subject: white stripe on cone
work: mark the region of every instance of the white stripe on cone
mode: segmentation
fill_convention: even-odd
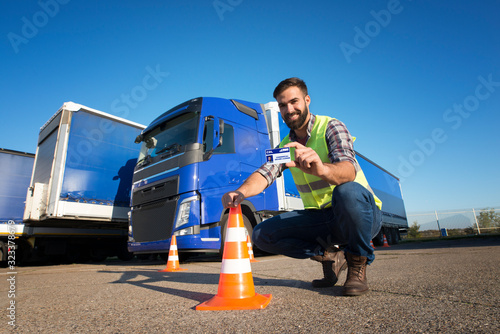
[[[236,227],[234,228],[227,228],[225,241],[228,242],[245,242],[246,244],[246,239],[245,228],[243,227]]]
[[[241,259],[224,259],[222,262],[221,269],[221,273],[228,274],[235,274],[250,273],[251,271],[251,265],[249,259],[250,258],[245,258]]]
[[[251,259],[251,255],[253,255],[253,251],[251,242],[249,242],[247,243],[248,253]]]

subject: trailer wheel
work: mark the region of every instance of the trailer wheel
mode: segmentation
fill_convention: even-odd
[[[223,253],[226,236],[226,229],[227,229],[229,213],[225,213],[221,220],[221,234],[222,234],[220,251],[221,257]],[[245,229],[245,234],[246,236],[250,236],[250,240],[252,240],[253,227],[252,226],[249,219],[244,215],[242,215],[244,225]]]
[[[64,263],[70,264],[78,262],[81,258],[81,254],[79,250],[75,248],[69,248],[64,256]]]
[[[383,244],[383,236],[384,232],[383,231],[383,227],[382,227],[377,235],[373,238],[373,242],[375,246],[382,246]]]
[[[6,244],[2,241],[0,241],[0,267],[2,268],[7,267],[7,249]]]
[[[107,254],[103,249],[97,248],[95,249],[91,249],[90,252],[90,257],[91,261],[96,262],[102,262],[106,260],[108,255]]]
[[[391,228],[392,240],[393,244],[399,244],[400,239],[399,230],[398,228]]]
[[[384,228],[384,232],[388,243],[390,245],[394,244],[393,235],[392,231],[393,229],[389,227],[388,228]]]
[[[392,227],[388,227],[384,229],[388,244],[391,245],[398,244],[400,239],[399,233],[399,229],[397,228]]]

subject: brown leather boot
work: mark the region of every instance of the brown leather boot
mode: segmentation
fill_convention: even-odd
[[[348,253],[346,253],[346,257],[348,266],[348,272],[346,281],[343,288],[343,294],[346,296],[358,296],[363,294],[369,291],[368,283],[366,277],[367,257],[359,256]]]
[[[316,261],[321,262],[323,271],[324,277],[323,279],[317,279],[312,281],[312,285],[317,288],[330,287],[334,286],[338,280],[338,276],[342,270],[345,270],[347,266],[346,260],[344,254],[340,249],[335,247],[331,247],[326,250],[322,256],[318,255],[310,258]]]

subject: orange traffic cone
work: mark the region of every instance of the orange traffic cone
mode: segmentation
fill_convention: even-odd
[[[384,242],[382,247],[390,247],[387,241],[386,235],[384,233],[384,237],[383,242]]]
[[[176,236],[172,234],[171,244],[169,250],[167,265],[165,269],[157,271],[160,272],[168,272],[183,271],[188,269],[184,269],[180,268],[179,263],[178,251],[177,247]]]
[[[370,244],[373,249],[376,249],[373,243],[373,240],[371,240]]]
[[[245,230],[240,206],[230,209],[229,218],[226,233],[221,270],[217,295],[197,306],[195,310],[233,310],[256,309],[264,309],[269,303],[272,298],[271,294],[263,295],[257,294],[255,291],[247,245],[245,235]]]
[[[254,256],[253,250],[251,242],[249,235],[247,235],[247,241],[246,239],[248,251],[249,257],[251,263],[259,262],[259,260],[256,260]]]

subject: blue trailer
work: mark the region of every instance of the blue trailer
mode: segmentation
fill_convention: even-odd
[[[389,244],[395,244],[399,243],[402,234],[407,234],[408,225],[405,207],[400,183],[398,178],[386,170],[356,151],[356,158],[366,177],[370,186],[376,195],[382,202],[382,228],[378,235],[372,240],[377,247],[383,245],[383,237],[385,235]]]
[[[218,252],[223,248],[225,227],[229,210],[222,208],[221,197],[225,192],[236,189],[249,175],[265,162],[265,150],[276,147],[289,130],[282,121],[276,101],[265,104],[217,98],[199,97],[181,104],[160,115],[137,137],[136,142],[142,145],[133,178],[128,250],[135,253],[157,253],[164,254],[168,252],[172,235],[176,235],[179,252]],[[281,212],[304,208],[288,170],[281,177],[261,194],[245,200],[241,205],[244,223],[248,234],[252,234],[253,227],[262,221]],[[394,201],[386,206],[391,211],[384,211],[384,227],[398,235],[400,230],[408,227],[398,179],[394,177],[362,156],[360,162],[375,192],[384,201]],[[382,178],[379,183],[371,179]]]
[[[0,249],[0,262],[7,262],[7,255],[8,239],[9,235],[15,235],[20,233],[22,224],[26,197],[26,192],[30,183],[33,167],[35,154],[0,148]]]
[[[133,170],[139,153],[139,147],[134,142],[134,138],[146,127],[139,124],[72,102],[67,102],[41,127],[38,140],[32,175],[24,190],[23,207],[26,200],[22,222],[16,217],[17,228],[16,233],[19,250],[16,255],[20,261],[24,260],[51,257],[65,258],[71,261],[81,258],[89,258],[95,260],[103,260],[108,256],[117,255],[124,259],[133,256],[127,250],[128,217]]]

